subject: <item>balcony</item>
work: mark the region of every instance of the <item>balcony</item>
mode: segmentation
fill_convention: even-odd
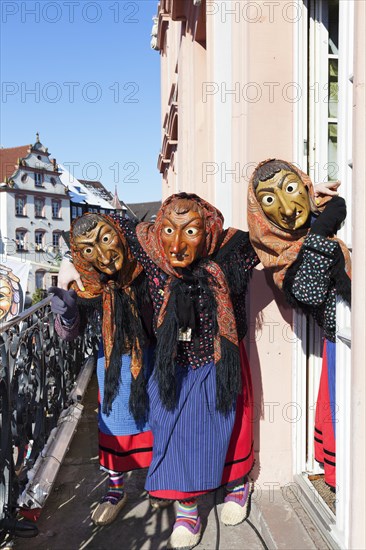
[[[4,538],[13,536],[28,537],[37,534],[37,526],[33,523],[22,519],[18,513],[20,508],[24,516],[33,519],[37,517],[49,493],[83,410],[80,399],[93,368],[98,339],[96,318],[89,324],[84,337],[71,342],[60,341],[55,331],[53,315],[50,311],[50,299],[46,298],[11,321],[0,324],[0,401],[1,419],[0,456],[0,545]]]
[[[83,338],[70,343],[60,340],[55,332],[53,318],[47,298],[12,321],[1,326],[0,338],[0,408],[2,416],[0,446],[0,547],[4,543],[17,549],[36,550],[87,548],[102,549],[116,547],[137,550],[165,549],[175,517],[174,506],[156,512],[150,507],[144,487],[146,470],[134,471],[127,476],[126,487],[129,499],[126,507],[111,526],[104,528],[93,526],[89,514],[104,493],[106,474],[100,473],[98,457],[97,416],[97,380],[93,374],[97,341],[97,319],[92,320]],[[250,515],[247,521],[235,527],[226,527],[219,521],[223,498],[223,488],[200,498],[199,506],[203,524],[203,538],[197,549],[219,548],[232,550],[274,548],[289,550],[313,550],[327,547],[300,505],[296,495],[273,490],[267,494],[259,488],[252,494]]]

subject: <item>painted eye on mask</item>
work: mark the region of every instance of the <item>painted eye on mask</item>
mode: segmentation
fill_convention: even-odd
[[[186,229],[186,234],[189,236],[193,236],[197,235],[198,231],[199,231],[198,228],[192,227]]]
[[[286,193],[292,194],[293,193],[297,191],[298,187],[298,183],[296,182],[291,182],[286,185],[285,188]]]
[[[112,236],[110,236],[112,235],[108,233],[104,235],[103,234],[102,241],[105,245],[106,244],[109,242],[110,242]]]
[[[266,195],[262,197],[261,201],[264,206],[270,206],[274,203],[275,199],[272,195]]]
[[[164,227],[163,230],[165,234],[169,235],[173,234],[174,231],[173,228],[169,227]]]
[[[93,248],[89,247],[83,249],[83,254],[84,256],[88,256],[92,255],[93,251]]]

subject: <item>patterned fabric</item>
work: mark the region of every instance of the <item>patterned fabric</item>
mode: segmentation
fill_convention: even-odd
[[[298,300],[310,305],[321,305],[325,300],[329,291],[330,283],[330,268],[334,260],[335,252],[337,249],[337,243],[319,235],[310,233],[305,239],[303,245],[305,250],[302,265],[302,270],[295,275],[292,291],[294,295]]]
[[[172,203],[181,197],[180,194],[170,196],[163,204],[158,213],[155,223],[140,223],[137,227],[136,231],[139,242],[145,251],[157,266],[168,275],[164,291],[164,300],[158,316],[157,329],[161,326],[164,320],[171,293],[171,283],[174,278],[182,279],[183,275],[171,266],[165,254],[161,239],[162,222]],[[203,267],[212,277],[216,284],[211,284],[218,307],[217,319],[219,327],[219,336],[223,337],[238,347],[237,328],[227,282],[221,269],[217,264],[207,259],[201,262]],[[205,251],[206,256],[210,256],[222,245],[226,244],[235,233],[236,229],[230,228],[224,235],[223,230],[223,217],[220,211],[196,195],[190,194],[186,198],[198,204],[204,214],[205,232],[206,236]],[[214,358],[216,363],[221,359],[221,347],[220,338],[216,336],[214,344]],[[220,241],[225,234],[224,243]]]
[[[182,396],[175,411],[167,411],[162,407],[158,395],[158,387],[152,378],[149,383],[149,395],[152,405],[149,421],[154,435],[154,444],[153,459],[147,477],[146,488],[153,497],[180,500],[196,497],[230,481],[241,479],[250,472],[254,464],[253,431],[254,422],[252,386],[250,368],[243,342],[239,343],[243,390],[238,397],[235,410],[235,420],[233,413],[227,417],[215,410],[214,403],[209,398],[215,391],[215,379],[212,364],[198,369],[179,369],[182,382]],[[172,472],[171,463],[176,465]]]
[[[180,388],[177,406],[173,411],[168,410],[162,405],[155,377],[150,378],[148,388],[150,403],[149,423],[154,436],[153,459],[146,478],[145,489],[150,492],[155,491],[173,490],[181,493],[176,498],[180,499],[189,498],[191,492],[212,490],[220,486],[227,453],[235,419],[235,406],[227,416],[217,411],[215,404],[216,386],[215,365],[209,364],[198,369],[177,368],[177,377]],[[151,493],[155,496],[165,498],[165,494]]]
[[[198,518],[198,513],[197,500],[193,499],[189,501],[179,502],[174,529],[181,525],[190,528],[194,530],[196,526]]]
[[[102,327],[102,332],[105,355],[105,368],[108,369],[112,352],[115,342],[116,324],[122,320],[116,318],[115,295],[115,289],[123,291],[130,298],[131,308],[131,315],[137,317],[138,313],[134,305],[135,297],[131,284],[135,280],[142,270],[132,255],[128,247],[124,236],[120,228],[119,224],[115,222],[113,218],[107,215],[99,215],[109,224],[114,227],[117,232],[124,250],[124,262],[123,269],[118,272],[118,279],[105,282],[101,281],[100,273],[87,261],[83,257],[81,253],[76,247],[73,235],[73,228],[76,220],[72,223],[70,234],[70,240],[71,250],[74,266],[80,274],[86,291],[80,291],[77,284],[73,283],[72,287],[83,300],[88,299],[94,299],[102,295],[103,316]],[[130,346],[132,356],[131,365],[131,374],[136,380],[142,367],[142,355],[140,343],[136,337],[133,342],[124,343]],[[85,217],[90,214],[84,214]],[[127,319],[122,322],[128,322]]]
[[[254,174],[250,181],[248,191],[248,219],[249,231],[251,242],[265,268],[271,268],[275,284],[281,289],[288,268],[297,258],[306,236],[309,232],[309,228],[302,228],[290,232],[278,227],[270,221],[264,213],[256,197],[254,187]],[[313,184],[309,176],[287,161],[282,161],[289,165],[294,172],[299,176],[307,189],[310,201],[311,211],[315,213],[319,213],[328,201],[330,197],[322,198],[318,206],[315,203]],[[333,240],[339,244],[342,250],[345,260],[345,269],[350,277],[351,268],[351,264],[349,252],[346,246],[341,240],[334,238]],[[280,160],[278,159],[268,159],[258,164],[255,171],[270,160]]]

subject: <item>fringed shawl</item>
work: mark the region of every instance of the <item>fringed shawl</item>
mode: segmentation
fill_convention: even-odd
[[[136,230],[138,240],[144,250],[157,266],[168,275],[164,290],[164,300],[157,319],[157,345],[155,371],[158,378],[161,398],[167,408],[174,408],[176,402],[175,389],[175,367],[174,360],[178,343],[178,329],[187,324],[182,311],[185,301],[189,301],[189,307],[195,308],[194,300],[185,291],[185,287],[192,282],[198,282],[207,289],[206,296],[212,302],[210,306],[214,319],[213,323],[214,343],[214,359],[217,375],[217,408],[226,413],[233,405],[236,396],[240,390],[240,368],[237,330],[233,307],[230,296],[229,283],[218,263],[209,258],[226,244],[236,233],[235,229],[223,230],[223,217],[220,211],[196,195],[181,193],[170,197],[164,202],[158,213],[155,223],[139,223]],[[161,239],[162,221],[174,200],[187,199],[196,203],[203,213],[206,237],[205,244],[205,256],[185,269],[174,269],[166,257]]]
[[[144,336],[137,306],[136,295],[134,284],[142,269],[132,255],[119,225],[110,216],[98,214],[108,224],[114,228],[120,239],[124,257],[123,268],[113,278],[101,273],[89,262],[85,260],[75,244],[73,233],[74,221],[70,233],[70,243],[74,266],[80,274],[85,290],[81,292],[76,283],[71,286],[78,293],[78,303],[87,307],[98,307],[102,315],[102,334],[105,357],[105,387],[103,403],[105,413],[110,414],[112,403],[117,394],[120,381],[121,354],[131,354],[131,364],[132,386],[130,404],[131,411],[135,416],[140,418],[145,415],[144,405],[138,403],[138,399],[144,394],[144,385],[142,369],[143,364],[142,349],[143,340]]]

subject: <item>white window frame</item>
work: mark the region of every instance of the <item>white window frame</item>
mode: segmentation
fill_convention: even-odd
[[[61,201],[57,199],[52,199],[51,205],[52,213],[52,218],[55,219],[60,219],[61,217]],[[57,204],[57,216],[54,215],[54,206],[56,206]]]
[[[34,202],[34,209],[35,217],[44,217],[45,200],[44,199],[39,197],[35,197]],[[42,203],[41,213],[39,214],[37,214],[37,209],[36,204],[38,200],[41,205]]]
[[[17,250],[18,251],[20,252],[25,251],[28,249],[27,242],[27,235],[28,231],[25,229],[16,229],[15,234],[15,238]]]
[[[40,172],[34,172],[34,178],[35,186],[38,187],[42,187],[43,185],[43,174]]]
[[[351,355],[348,338],[350,331],[350,312],[342,305],[337,305],[337,322],[341,335],[337,343],[336,401],[339,409],[336,426],[337,485],[337,505],[336,516],[332,513],[307,479],[307,473],[316,473],[319,469],[314,459],[312,434],[315,410],[311,410],[298,422],[294,424],[293,437],[294,478],[301,488],[300,497],[305,507],[332,548],[349,548],[350,468],[350,419]],[[314,113],[308,113],[308,84],[307,80],[308,58],[308,48],[314,44],[323,45],[328,50],[328,31],[314,18],[310,19],[310,45],[307,36],[308,14],[308,5],[299,0],[302,8],[302,16],[294,27],[294,67],[295,81],[299,83],[303,92],[301,99],[294,107],[294,161],[307,172],[307,148],[309,148],[309,172],[314,182],[325,181],[327,177],[326,163],[321,159],[328,159],[328,128],[324,121],[328,119],[328,103],[323,101],[325,92],[320,77],[328,74],[327,55],[317,53],[314,74],[309,73],[309,106],[314,108]],[[352,90],[353,26],[354,0],[340,0],[339,4],[338,121],[338,151],[339,178],[342,183],[341,193],[351,205],[352,159]],[[306,321],[303,315],[294,314],[295,330],[298,337],[293,350],[293,384],[294,400],[306,410],[307,402],[315,404],[322,360],[317,355],[317,330],[310,329],[308,346],[313,352],[307,360],[304,350],[307,336]],[[347,222],[338,236],[351,248],[351,220],[349,207]],[[320,11],[324,0],[317,0],[315,10]],[[306,128],[310,117],[309,135]],[[312,380],[307,389],[308,377]],[[318,102],[314,96],[318,91]],[[306,448],[306,435],[308,431],[308,440]],[[316,144],[315,153],[312,148]]]
[[[27,203],[26,196],[16,195],[15,198],[15,212],[16,216],[26,216],[26,205]],[[18,201],[22,201],[22,204],[21,213],[18,212]]]
[[[35,241],[36,251],[43,250],[44,250],[45,244],[45,232],[40,230],[36,230],[35,233]],[[37,238],[40,236],[41,237],[40,242],[37,242]]]

